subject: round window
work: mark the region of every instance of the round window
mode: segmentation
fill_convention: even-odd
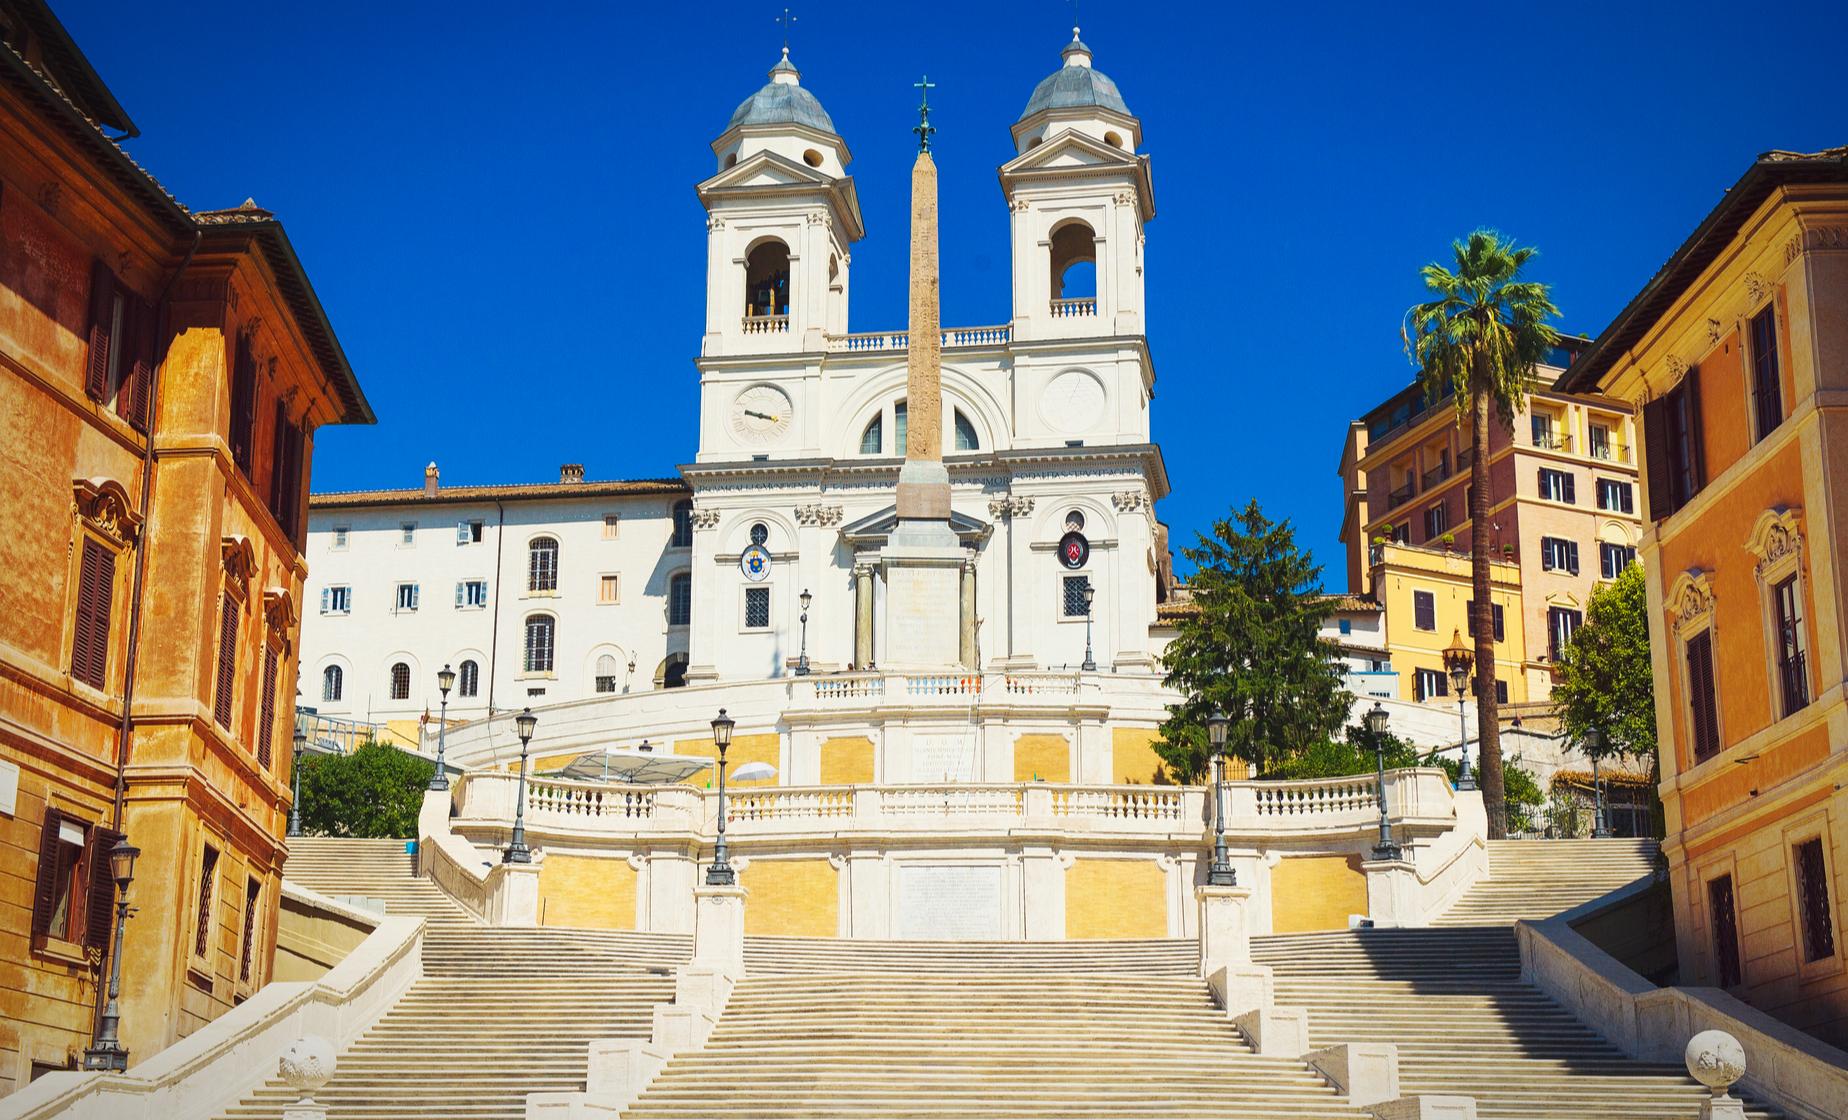
[[[762,545],[766,543],[768,535],[768,528],[764,523],[760,522],[752,525],[749,531],[750,540],[753,545]]]
[[[1081,532],[1085,526],[1085,518],[1081,511],[1073,510],[1068,513],[1064,526],[1066,532]]]

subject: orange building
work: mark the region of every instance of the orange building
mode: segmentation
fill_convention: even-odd
[[[72,1067],[92,1041],[112,940],[113,892],[106,855],[119,834],[140,849],[124,946],[121,1037],[133,1060],[147,1057],[225,1011],[268,980],[284,858],[305,504],[314,431],[323,424],[370,421],[369,409],[281,225],[255,206],[198,214],[181,207],[110,139],[104,128],[135,135],[135,127],[48,8],[35,0],[0,0],[0,511],[0,931],[0,1094],[47,1070]]]
[[[1848,390],[1848,147],[1809,155],[1773,152],[1760,156],[1654,278],[1558,382],[1561,389],[1603,392],[1640,406],[1646,483],[1643,555],[1648,578],[1662,781],[1682,983],[1719,986],[1828,1042],[1848,1045],[1848,937],[1842,926],[1848,874],[1848,706],[1843,697],[1848,654]]]

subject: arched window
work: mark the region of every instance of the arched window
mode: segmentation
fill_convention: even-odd
[[[459,697],[472,698],[478,696],[479,686],[479,668],[477,662],[472,659],[461,661],[458,680]]]
[[[554,537],[542,536],[533,539],[529,545],[529,570],[528,591],[532,592],[557,590],[558,580],[559,542]]]
[[[1051,239],[1051,283],[1055,300],[1094,299],[1097,295],[1096,276],[1096,248],[1094,231],[1082,221],[1072,221],[1055,230]]]
[[[693,503],[689,500],[682,500],[675,503],[672,508],[672,533],[669,547],[691,547],[693,532]]]
[[[524,671],[528,673],[551,673],[554,668],[555,638],[555,619],[550,615],[536,614],[528,617],[525,624],[524,661]]]
[[[342,700],[343,688],[343,669],[338,665],[329,665],[324,669],[323,680],[322,701],[327,702],[336,702]]]
[[[392,665],[390,671],[390,698],[394,700],[406,700],[410,697],[411,677],[410,669],[407,663],[399,662]]]
[[[594,691],[600,694],[608,694],[617,692],[617,677],[619,669],[616,657],[610,654],[603,654],[598,658],[594,678]]]
[[[863,431],[860,444],[860,454],[877,455],[882,452],[883,436],[883,411],[873,417]]]
[[[688,664],[688,655],[684,653],[674,653],[668,655],[660,664],[654,677],[655,685],[659,688],[676,688],[685,686],[685,677]]]
[[[755,318],[789,315],[790,264],[788,247],[780,241],[772,239],[761,243],[750,251],[746,261],[746,316]]]
[[[894,406],[894,454],[901,455],[905,453],[908,428],[907,418],[908,410],[906,401],[900,400]]]
[[[959,451],[974,451],[979,449],[979,442],[974,426],[960,410],[954,410],[954,450]]]
[[[683,626],[690,625],[692,587],[690,573],[682,572],[670,577],[668,588],[668,625],[673,626]]]

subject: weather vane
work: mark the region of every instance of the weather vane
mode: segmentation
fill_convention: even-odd
[[[790,25],[797,21],[798,17],[792,14],[788,7],[783,7],[781,15],[775,18],[775,22],[779,23],[782,27],[783,33],[783,50],[786,55],[789,48],[789,37]]]
[[[919,136],[921,152],[928,152],[931,148],[931,137],[937,129],[929,123],[928,91],[937,85],[928,81],[928,76],[924,75],[919,83],[914,83],[914,88],[918,88],[923,92],[920,107],[920,124],[912,130]]]

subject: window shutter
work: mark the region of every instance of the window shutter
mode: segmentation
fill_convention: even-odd
[[[1570,540],[1567,544],[1567,568],[1570,574],[1579,575],[1579,551],[1578,542]]]
[[[85,946],[100,954],[108,954],[114,917],[115,889],[109,855],[110,851],[122,838],[122,834],[97,824],[90,829],[87,856],[85,888],[87,893],[85,923]]]
[[[44,810],[31,921],[31,935],[36,938],[48,935],[55,901],[59,828],[63,815],[57,810],[48,806]]]
[[[330,607],[330,593],[331,589],[327,587],[323,587],[320,592],[320,610],[323,615],[329,613]]]
[[[275,689],[278,670],[278,655],[275,646],[266,644],[262,684],[260,718],[257,747],[258,762],[261,768],[268,770],[271,764],[275,709]]]
[[[215,720],[223,729],[231,730],[233,699],[232,694],[236,660],[236,647],[239,623],[237,603],[230,593],[225,593],[221,609],[221,629],[215,700]]]
[[[1563,486],[1563,500],[1569,504],[1576,504],[1575,479],[1573,475],[1562,472]]]
[[[1644,405],[1642,419],[1647,467],[1647,498],[1651,518],[1658,521],[1675,512],[1670,484],[1670,453],[1668,439],[1669,414],[1666,399],[1660,397]]]
[[[93,400],[100,402],[107,396],[110,352],[114,341],[111,334],[115,289],[115,276],[100,257],[93,264],[87,365],[86,369],[85,392]]]
[[[1704,426],[1702,420],[1700,393],[1700,372],[1698,368],[1690,368],[1682,383],[1686,392],[1689,423],[1688,437],[1694,476],[1690,499],[1706,485],[1704,453]]]
[[[123,344],[127,346],[128,371],[125,383],[117,398],[118,413],[139,431],[146,432],[149,424],[148,409],[152,376],[157,311],[153,306],[131,296],[125,299],[125,326]]]
[[[81,553],[76,611],[74,621],[71,672],[74,677],[98,689],[105,688],[108,659],[115,560],[114,555],[98,541],[85,536]]]
[[[289,527],[286,521],[287,500],[286,495],[288,411],[285,404],[279,399],[275,405],[272,431],[271,446],[272,451],[268,506],[280,525],[287,531]]]
[[[231,452],[235,463],[248,478],[252,463],[251,457],[256,400],[256,368],[248,336],[239,336],[235,344],[232,372],[230,429],[228,434]]]
[[[455,586],[455,606],[458,608],[464,607],[465,581],[458,581]]]

